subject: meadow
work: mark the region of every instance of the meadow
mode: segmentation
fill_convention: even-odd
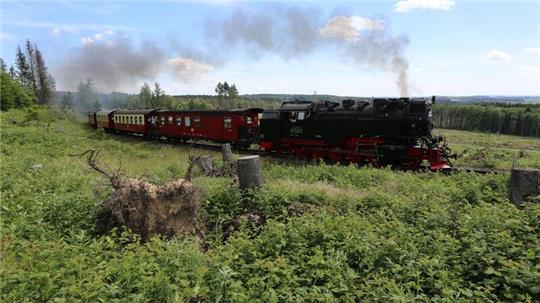
[[[219,166],[220,156],[214,152],[112,135],[88,128],[84,122],[60,113],[39,109],[0,112],[1,142],[1,239],[0,298],[2,302],[248,302],[256,301],[273,302],[536,302],[540,301],[540,203],[527,203],[518,207],[509,202],[507,189],[509,173],[490,174],[458,173],[449,175],[426,172],[415,173],[349,166],[286,164],[264,158],[264,188],[246,195],[239,192],[233,179],[196,176],[192,182],[204,190],[200,215],[205,239],[188,236],[165,239],[155,237],[145,243],[128,230],[118,230],[103,234],[97,232],[95,224],[100,205],[112,191],[106,180],[89,168],[83,157],[71,156],[93,148],[102,150],[101,164],[123,169],[128,176],[137,176],[158,184],[182,177],[187,167],[189,155],[212,155]],[[536,139],[458,131],[440,130],[457,152],[467,151],[456,163],[471,166],[491,165],[496,168],[509,168],[515,153],[525,149],[518,165],[540,168],[540,153]],[[251,211],[260,215],[263,223],[255,224],[242,218]],[[225,226],[234,219],[241,223],[233,232],[224,233]]]

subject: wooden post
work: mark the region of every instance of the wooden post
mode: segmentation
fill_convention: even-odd
[[[540,194],[540,170],[528,169],[521,169],[513,168],[511,171],[510,183],[509,194],[511,202],[515,204],[520,204],[526,197],[531,195]]]
[[[262,186],[262,177],[261,168],[260,157],[256,155],[252,156],[246,156],[238,159],[238,171],[239,183],[240,189],[246,189],[258,187]]]
[[[232,158],[232,154],[231,147],[230,143],[225,143],[227,144],[222,144],[221,148],[223,157],[223,160],[224,164],[227,164],[231,162]]]
[[[200,170],[205,174],[213,171],[213,167],[212,160],[210,156],[199,156],[195,161],[195,163]]]

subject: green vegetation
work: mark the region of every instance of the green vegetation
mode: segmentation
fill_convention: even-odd
[[[1,110],[7,110],[11,108],[20,108],[27,107],[37,102],[39,104],[54,104],[54,94],[56,87],[54,78],[49,73],[42,54],[36,44],[32,44],[27,38],[24,51],[18,46],[16,52],[15,66],[12,66],[8,69],[3,59],[0,57],[1,87],[0,100]]]
[[[540,204],[527,204],[519,208],[508,202],[507,195],[508,173],[484,175],[396,172],[392,170],[321,165],[307,166],[275,163],[267,158],[264,164],[265,189],[242,196],[230,178],[195,177],[194,183],[205,190],[201,218],[206,227],[206,250],[195,237],[180,237],[169,240],[155,238],[145,244],[128,231],[97,235],[94,225],[99,206],[112,190],[101,177],[87,166],[84,158],[68,156],[94,147],[102,150],[102,162],[114,167],[122,166],[130,176],[144,176],[157,184],[182,176],[187,166],[188,150],[184,147],[116,136],[87,128],[84,123],[40,107],[29,111],[16,110],[0,113],[2,134],[1,155],[1,247],[0,294],[2,302],[37,301],[70,302],[195,302],[202,299],[206,302],[288,301],[325,302],[393,301],[488,302],[538,302],[540,295]],[[522,138],[477,135],[473,133],[443,131],[453,140],[459,139],[461,143],[489,144],[488,150],[503,148],[506,140],[515,140],[515,147],[535,146],[533,141]],[[231,233],[223,233],[228,222],[252,211],[263,217],[262,225],[240,219],[238,228]],[[191,150],[193,154],[204,153],[219,156],[209,151]]]
[[[434,105],[433,110],[434,123],[436,127],[444,128],[505,134],[535,137],[540,137],[540,105],[536,104],[512,104],[490,103],[482,104],[465,104],[461,105],[439,104]]]
[[[446,139],[453,152],[458,153],[458,159],[452,162],[457,166],[466,167],[477,167],[507,170],[511,168],[515,156],[517,167],[523,168],[535,168],[540,169],[540,140],[535,138],[521,137],[506,135],[498,135],[494,134],[442,129],[437,129],[433,132],[442,134]]]

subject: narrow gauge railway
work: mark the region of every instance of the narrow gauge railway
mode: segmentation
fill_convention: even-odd
[[[431,104],[436,101],[434,97],[430,99],[411,99],[407,98],[391,99],[373,99],[314,102],[299,101],[283,102],[279,109],[264,109],[256,108],[229,110],[116,110],[92,112],[88,114],[89,124],[95,128],[102,128],[109,132],[136,135],[148,138],[165,138],[171,141],[207,141],[215,143],[229,143],[239,149],[246,149],[255,144],[260,148],[259,153],[283,157],[293,157],[299,159],[321,159],[335,163],[352,163],[360,165],[368,164],[375,167],[390,166],[401,169],[412,170],[427,168],[433,171],[451,170],[450,151],[444,141],[443,137],[432,137]]]

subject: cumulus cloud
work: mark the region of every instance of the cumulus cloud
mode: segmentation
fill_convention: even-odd
[[[524,50],[525,52],[534,53],[540,54],[540,48],[525,48]]]
[[[196,79],[200,78],[210,71],[213,70],[213,66],[206,64],[201,63],[189,58],[177,57],[179,58],[173,58],[168,60],[167,63],[172,72],[176,77],[185,82],[190,82]]]
[[[335,16],[328,21],[318,32],[325,38],[340,38],[349,41],[357,41],[359,38],[362,31],[385,31],[385,24],[384,20],[374,20],[357,16]]]
[[[540,76],[540,66],[526,66],[520,68],[519,74],[523,76],[532,76],[536,77]]]
[[[89,46],[94,44],[98,42],[103,40],[105,36],[110,36],[116,33],[112,30],[108,30],[101,33],[97,33],[93,35],[81,38],[80,41],[83,46]],[[111,45],[111,43],[107,43],[107,44]],[[106,41],[109,42],[111,41]]]
[[[6,32],[0,32],[0,41],[11,40],[15,39],[13,38],[15,37],[11,34]]]
[[[400,13],[406,13],[416,9],[423,10],[443,10],[447,11],[451,9],[455,4],[455,0],[401,0],[394,4],[394,11]]]
[[[487,53],[481,56],[481,58],[485,60],[496,61],[507,61],[511,59],[511,56],[504,52],[499,50],[494,49],[487,52]]]

